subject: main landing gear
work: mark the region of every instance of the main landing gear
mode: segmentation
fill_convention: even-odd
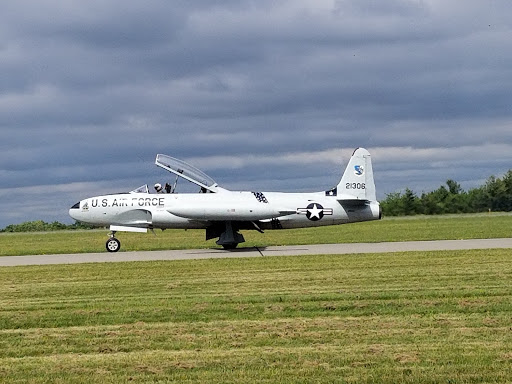
[[[232,250],[236,248],[239,243],[245,242],[243,235],[238,232],[238,227],[234,226],[229,220],[225,224],[224,229],[219,229],[218,233],[214,236],[220,236],[216,244],[221,245],[224,249],[228,250]],[[208,229],[207,231],[207,240],[208,238]]]
[[[108,252],[116,252],[119,250],[121,245],[120,241],[116,238],[115,237],[115,231],[113,231],[110,233],[110,237],[107,241],[106,244],[106,248]]]

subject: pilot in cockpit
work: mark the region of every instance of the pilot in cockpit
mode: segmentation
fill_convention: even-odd
[[[154,190],[155,189],[157,193],[165,193],[165,191],[163,189],[161,184],[160,183],[156,183],[154,186]]]
[[[156,183],[154,186],[155,191],[160,194],[167,193],[172,193],[172,186],[168,183],[166,183],[164,189],[160,183]]]

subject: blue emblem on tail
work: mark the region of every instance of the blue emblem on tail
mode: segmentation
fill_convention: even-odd
[[[363,167],[359,165],[355,165],[354,167],[354,171],[355,175],[359,176],[363,175],[364,171],[364,168]]]

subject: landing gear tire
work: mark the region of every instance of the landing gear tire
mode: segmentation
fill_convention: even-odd
[[[232,244],[224,244],[222,245],[225,250],[232,250],[236,248],[238,244],[239,243],[236,243]]]
[[[108,252],[117,252],[120,248],[120,242],[118,239],[111,237],[113,238],[108,239],[106,243],[106,248]]]

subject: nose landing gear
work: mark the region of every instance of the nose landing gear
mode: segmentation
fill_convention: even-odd
[[[110,233],[110,237],[107,241],[106,244],[106,248],[108,252],[116,252],[119,250],[121,245],[120,241],[116,238],[115,237],[115,231],[113,231]]]

